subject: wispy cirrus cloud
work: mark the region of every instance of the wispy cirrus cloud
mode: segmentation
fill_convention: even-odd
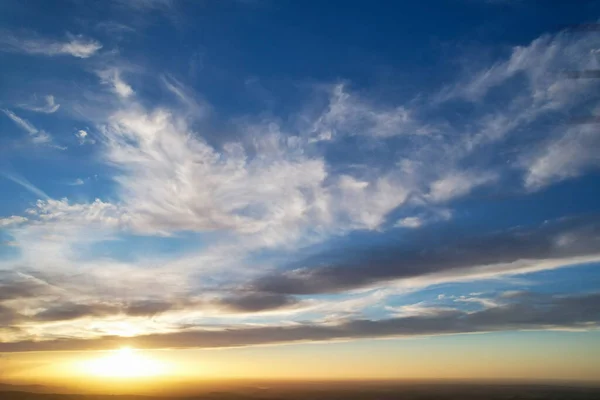
[[[65,55],[69,55],[78,58],[88,58],[92,56],[102,48],[102,44],[92,39],[86,38],[81,35],[67,35],[67,41],[60,41],[44,38],[31,34],[19,36],[9,32],[3,32],[0,41],[0,50],[5,51],[23,53],[34,55],[56,56]]]
[[[40,105],[39,103],[27,104],[20,104],[19,107],[31,111],[39,112],[49,114],[56,112],[60,108],[60,104],[56,103],[54,96],[50,95],[44,96],[44,104]]]
[[[103,70],[97,72],[98,76],[101,78],[102,82],[110,86],[112,91],[122,98],[127,98],[134,94],[134,92],[130,85],[125,82],[121,77],[121,70],[117,68],[112,68]]]
[[[579,176],[585,172],[600,166],[600,158],[598,154],[600,147],[600,138],[597,127],[593,124],[571,126],[564,130],[563,134],[523,157],[522,164],[526,171],[524,182],[527,188],[533,190],[539,189],[552,183]]]
[[[3,113],[9,118],[17,125],[31,135],[35,135],[39,132],[38,129],[26,120],[20,117],[11,111],[6,109],[2,109]]]
[[[18,126],[29,134],[32,143],[39,145],[52,145],[52,137],[47,132],[38,129],[28,121],[20,117],[13,112],[6,109],[2,109],[2,112],[9,118]]]

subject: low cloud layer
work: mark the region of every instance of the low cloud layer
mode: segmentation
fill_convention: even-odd
[[[595,293],[584,295],[563,297],[521,293],[514,296],[505,304],[472,312],[444,309],[437,309],[426,310],[425,314],[379,320],[351,320],[330,324],[295,324],[284,326],[244,327],[233,327],[226,329],[188,330],[172,333],[149,335],[141,335],[134,338],[104,337],[86,340],[68,338],[43,341],[26,341],[10,343],[0,343],[0,352],[31,351],[85,350],[113,348],[117,346],[130,345],[140,348],[211,348],[326,341],[373,338],[409,337],[431,335],[488,332],[511,330],[588,329],[598,327],[600,323],[600,294]]]

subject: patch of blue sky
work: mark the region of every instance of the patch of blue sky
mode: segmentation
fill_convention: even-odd
[[[15,260],[19,258],[21,254],[20,248],[16,244],[13,237],[7,232],[0,228],[0,260],[6,261],[7,260]]]
[[[600,205],[596,200],[600,194],[600,187],[597,174],[591,173],[581,177],[557,183],[549,187],[533,193],[516,192],[500,193],[480,192],[464,198],[455,200],[448,206],[452,208],[454,217],[452,223],[456,226],[471,234],[510,228],[516,226],[524,226],[540,224],[547,220],[554,220],[569,215],[573,216],[577,215],[594,214],[600,212]]]

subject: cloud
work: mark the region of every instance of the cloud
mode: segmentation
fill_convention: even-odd
[[[518,274],[600,259],[598,216],[579,217],[490,233],[461,231],[451,224],[441,225],[453,215],[446,204],[480,190],[509,191],[524,190],[514,171],[524,174],[525,189],[534,190],[595,168],[595,135],[585,126],[547,130],[540,120],[569,112],[589,90],[551,73],[558,59],[553,46],[587,64],[580,54],[591,41],[570,41],[559,35],[513,50],[509,57],[445,90],[436,104],[427,96],[402,104],[382,104],[338,84],[326,90],[327,101],[284,119],[265,115],[236,119],[230,135],[214,140],[205,102],[182,83],[166,74],[159,81],[176,105],[155,107],[125,82],[119,68],[107,68],[96,74],[114,93],[107,115],[74,134],[80,144],[91,143],[90,131],[98,141],[93,153],[110,171],[115,190],[106,197],[89,202],[51,199],[24,179],[12,179],[42,198],[26,211],[27,221],[10,229],[21,251],[18,262],[0,260],[1,266],[29,273],[45,282],[36,296],[5,299],[27,322],[19,335],[43,340],[54,336],[81,338],[119,332],[136,336],[150,347],[173,345],[205,347],[481,331],[487,329],[536,329],[587,326],[553,316],[556,325],[528,321],[512,326],[506,314],[498,324],[470,320],[487,310],[462,311],[483,306],[499,314],[517,304],[476,296],[447,300],[454,308],[416,304],[388,309],[397,317],[386,320],[358,320],[393,294],[441,282],[462,281]],[[133,261],[114,254],[98,256],[97,251],[131,239],[130,235],[167,236],[175,241],[198,237],[203,246],[173,254],[133,254]],[[99,346],[125,340],[113,337],[91,342],[66,340],[30,346]],[[447,118],[446,108],[470,101],[467,124]],[[523,310],[558,307],[559,299],[548,300],[549,304],[522,298]],[[38,129],[7,109],[4,113],[22,128]],[[247,318],[261,318],[262,328],[244,327]],[[518,59],[534,57],[551,64],[541,67]],[[209,331],[195,330],[207,321],[216,322]],[[496,87],[516,95],[504,100]],[[288,322],[273,321],[275,314],[290,317]],[[103,322],[92,333],[87,323]],[[321,322],[298,323],[304,317]],[[142,293],[161,293],[146,299]],[[327,293],[330,298],[306,296]]]
[[[94,306],[81,304],[66,303],[51,307],[36,314],[33,318],[37,321],[67,321],[85,317],[99,317],[104,316],[114,310],[110,307],[99,305]]]
[[[470,102],[477,110],[483,110],[480,116],[471,123],[453,150],[459,157],[467,157],[482,151],[488,146],[495,145],[490,151],[518,154],[512,161],[507,157],[512,166],[524,170],[525,174],[523,181],[527,190],[537,190],[552,183],[576,176],[598,166],[597,159],[591,154],[598,144],[589,131],[594,127],[575,127],[565,124],[565,116],[588,108],[600,85],[599,81],[570,79],[563,71],[580,71],[598,69],[598,60],[593,50],[600,46],[600,40],[596,34],[561,32],[555,35],[543,35],[525,46],[515,46],[507,58],[479,70],[469,70],[464,79],[443,89],[433,97],[433,103],[440,104],[464,101]],[[544,149],[537,152],[524,151],[531,143],[542,144]],[[557,150],[563,143],[566,147],[564,153]],[[587,130],[588,134],[574,132]]]
[[[19,321],[20,317],[19,314],[10,308],[0,304],[0,323],[3,327],[8,326],[15,323]]]
[[[564,265],[569,263],[570,258],[582,256],[600,257],[597,249],[600,241],[600,221],[597,216],[593,218],[579,218],[562,220],[527,229],[517,229],[475,237],[457,238],[456,233],[450,232],[442,238],[432,235],[430,239],[422,233],[414,246],[399,246],[394,242],[386,248],[377,245],[376,251],[367,247],[355,247],[352,251],[345,249],[337,253],[324,253],[298,263],[306,266],[289,271],[271,274],[258,279],[252,286],[257,291],[282,294],[309,294],[339,292],[371,285],[378,282],[446,274],[469,277],[479,272],[506,273],[517,273],[549,260],[556,260]]]
[[[397,227],[414,229],[419,228],[427,224],[443,221],[449,221],[452,217],[452,212],[447,209],[440,209],[432,208],[427,212],[419,213],[418,215],[406,217],[400,219],[392,226]]]
[[[104,70],[98,72],[98,76],[101,78],[102,82],[110,86],[113,91],[121,98],[128,98],[134,94],[133,88],[121,79],[121,71],[116,68],[111,68]]]
[[[99,42],[86,38],[81,35],[67,35],[68,40],[63,42],[42,38],[30,36],[31,37],[17,37],[10,33],[4,32],[0,37],[0,50],[38,55],[54,56],[63,55],[68,55],[79,58],[88,58],[94,55],[102,46]]]
[[[4,218],[0,218],[0,228],[16,225],[23,223],[27,221],[27,218],[20,216],[9,216],[11,217]]]
[[[79,186],[85,184],[85,181],[83,179],[79,178],[78,178],[73,181],[69,183],[68,184],[72,186]]]
[[[14,113],[8,110],[4,109],[2,109],[2,110],[6,116],[7,116],[16,124],[21,128],[31,135],[35,135],[39,132],[37,128],[36,128],[30,123],[24,119],[21,118]]]
[[[124,308],[124,314],[132,316],[153,316],[170,310],[175,309],[180,307],[177,302],[172,302],[160,300],[136,300],[138,301],[129,302]]]
[[[55,102],[54,96],[49,95],[44,97],[45,104],[41,105],[37,104],[22,104],[18,107],[25,109],[32,111],[50,114],[56,112],[61,106]]]
[[[103,302],[83,303],[65,302],[57,304],[48,305],[42,301],[37,303],[37,308],[43,308],[42,310],[32,315],[22,315],[6,306],[6,310],[11,310],[13,315],[18,315],[21,322],[37,323],[60,322],[73,322],[77,320],[99,320],[109,318],[126,318],[130,317],[135,318],[141,317],[146,318],[155,316],[178,307],[177,303],[171,303],[162,301],[144,300],[141,300],[128,303]]]
[[[137,106],[116,113],[103,131],[107,145],[103,152],[105,160],[123,172],[118,177],[124,208],[133,216],[136,229],[149,232],[194,231],[228,229],[249,233],[282,228],[300,222],[319,212],[314,202],[322,195],[320,186],[326,176],[323,160],[306,158],[291,138],[285,138],[276,133],[266,133],[252,142],[256,157],[250,157],[240,143],[228,143],[220,153],[189,130],[185,121],[162,108],[149,113]]]
[[[397,221],[397,222],[394,226],[398,227],[411,228],[417,228],[423,225],[423,221],[421,218],[417,217],[407,217]]]
[[[58,200],[48,198],[45,200],[38,200],[34,207],[27,210],[30,216],[38,218],[39,220],[48,222],[59,221],[64,224],[76,225],[97,223],[104,226],[113,227],[126,226],[130,218],[117,206],[98,199],[90,203],[76,204],[72,204],[65,198]]]
[[[249,293],[226,298],[219,301],[218,304],[230,310],[238,312],[257,312],[261,311],[292,307],[298,305],[299,300],[291,296],[269,293]]]
[[[581,89],[581,85],[576,82],[565,80],[560,71],[593,69],[597,62],[589,50],[596,48],[599,39],[590,34],[574,35],[568,32],[561,32],[555,35],[546,34],[539,37],[526,46],[516,46],[512,48],[509,57],[479,71],[469,73],[464,80],[449,86],[439,93],[444,101],[460,98],[475,102],[481,100],[492,90],[521,75],[525,77],[527,81],[525,91],[529,92],[540,105],[548,106],[557,105],[564,101],[569,101],[568,97]]]
[[[350,226],[354,229],[376,229],[384,222],[387,214],[404,203],[409,197],[413,188],[409,182],[403,181],[402,176],[395,176],[391,175],[375,178],[372,182],[359,180],[351,176],[343,175],[338,179],[337,184],[332,190],[335,197],[335,205],[338,213],[342,213],[350,218]]]
[[[344,84],[337,84],[331,90],[327,109],[314,123],[311,129],[314,141],[329,140],[341,135],[363,135],[378,138],[384,138],[401,135],[429,134],[429,128],[415,120],[410,110],[402,106],[394,108],[383,108],[374,104],[370,104],[359,97],[348,92]]]
[[[48,292],[48,286],[39,281],[25,275],[15,272],[4,271],[0,270],[0,302],[8,300],[13,300],[23,298],[34,298]]]
[[[204,330],[192,329],[171,333],[140,335],[133,338],[125,338],[112,336],[89,339],[65,339],[34,341],[29,340],[0,343],[0,352],[29,351],[48,351],[105,349],[134,343],[136,348],[211,348],[326,341],[371,338],[405,337],[518,330],[574,329],[590,329],[600,325],[600,294],[592,293],[571,296],[546,295],[525,296],[502,305],[494,306],[473,312],[468,312],[455,309],[421,307],[415,314],[393,318],[377,320],[361,319],[344,321],[332,324],[318,324],[300,323],[289,325],[249,327],[232,327],[225,329],[208,329]]]
[[[183,84],[170,75],[163,75],[161,78],[162,82],[169,92],[176,96],[179,101],[187,108],[189,113],[192,114],[195,119],[199,119],[207,115],[207,111],[209,107],[206,103],[198,101],[192,93],[187,90]]]
[[[477,99],[498,85],[509,84],[514,70],[526,75],[532,82],[505,106],[496,107],[499,111],[480,114],[462,136],[462,128],[434,118],[425,118],[415,111],[418,101],[410,102],[411,106],[385,106],[365,99],[341,85],[332,86],[326,108],[316,115],[300,115],[304,121],[298,132],[272,119],[255,124],[241,124],[242,137],[217,148],[202,140],[203,132],[193,132],[184,112],[163,108],[145,109],[133,101],[112,114],[107,123],[99,129],[105,143],[100,150],[106,162],[121,172],[117,180],[120,189],[118,207],[132,217],[132,227],[139,232],[166,234],[182,231],[230,230],[247,234],[261,233],[266,242],[279,243],[281,237],[296,238],[306,236],[311,227],[326,235],[357,229],[381,229],[392,212],[420,198],[423,207],[432,207],[467,195],[477,188],[486,188],[509,172],[506,163],[464,167],[476,148],[498,142],[523,125],[529,124],[542,114],[573,103],[586,89],[563,82],[549,72],[560,59],[550,47],[556,47],[585,64],[584,49],[595,43],[592,39],[570,40],[563,35],[543,37],[522,48],[515,48],[509,58],[444,91],[444,101],[461,98]],[[324,145],[338,136],[366,136],[382,142],[394,138],[403,141],[394,157],[395,166],[373,163],[360,159],[362,148],[357,152],[359,160],[342,161],[339,165],[332,164],[313,146]],[[121,80],[119,68],[100,71],[99,76],[121,97],[132,101],[133,89]],[[198,103],[180,82],[165,74],[162,78],[163,83],[188,109],[198,107]],[[539,66],[531,61],[538,55],[543,66]],[[426,103],[419,108],[436,111]],[[78,133],[78,140],[89,138]],[[275,182],[267,187],[260,182]],[[350,163],[358,168],[349,171]]]
[[[160,314],[178,307],[176,303],[154,300],[140,300],[122,304],[107,302],[97,302],[88,304],[68,302],[53,305],[31,316],[30,320],[38,322],[46,322],[69,321],[86,318],[93,319],[97,319],[114,316],[149,317]]]
[[[89,137],[89,133],[87,131],[83,130],[78,130],[75,134],[78,140],[80,145],[88,144],[95,144],[96,142],[95,140]]]
[[[579,176],[588,170],[600,166],[600,135],[596,126],[591,124],[569,127],[563,135],[556,139],[551,141],[537,151],[525,158],[522,163],[526,170],[525,179],[525,186],[529,189],[535,190],[546,186],[552,183]]]
[[[497,177],[492,173],[456,172],[458,173],[451,173],[431,183],[430,187],[430,191],[427,197],[434,202],[443,202],[448,200],[466,195],[474,188],[481,185],[486,184],[492,181]]]
[[[460,297],[454,299],[455,302],[470,303],[478,304],[484,307],[485,308],[491,308],[496,307],[500,304],[494,299],[478,297],[475,296],[471,297],[464,296],[460,296]]]
[[[57,148],[64,149],[58,146],[51,145],[52,137],[46,132],[42,130],[39,130],[28,121],[18,116],[10,110],[2,109],[5,115],[11,119],[14,123],[27,132],[30,136],[32,143],[39,145],[49,145]]]

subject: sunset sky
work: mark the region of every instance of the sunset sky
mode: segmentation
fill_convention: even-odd
[[[61,382],[72,378],[93,380],[120,379],[499,379],[600,381],[600,132],[600,78],[600,2],[492,0],[388,1],[192,0],[15,1],[0,1],[0,382]]]

